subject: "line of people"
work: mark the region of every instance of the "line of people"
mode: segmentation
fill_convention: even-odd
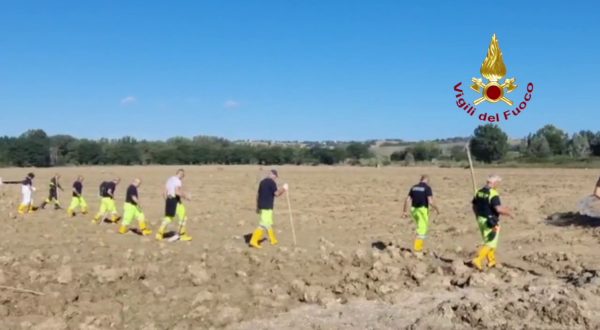
[[[99,186],[100,208],[91,223],[98,224],[104,221],[113,223],[117,223],[122,220],[118,233],[127,234],[130,230],[145,236],[152,234],[152,230],[148,228],[145,216],[142,210],[138,189],[143,181],[136,177],[127,188],[122,219],[119,215],[115,201],[115,192],[121,178],[116,178],[109,181],[103,181]],[[192,240],[186,229],[187,214],[183,201],[190,199],[188,194],[184,191],[182,181],[185,176],[185,170],[179,169],[176,174],[167,180],[163,194],[165,201],[165,212],[163,220],[156,235],[156,240],[163,240],[169,225],[177,217],[179,224],[176,235],[179,240],[188,241]],[[53,204],[56,211],[62,209],[59,198],[59,191],[64,191],[60,183],[60,174],[54,175],[50,180],[48,197],[38,206],[34,205],[33,195],[36,190],[33,184],[35,173],[28,173],[24,180],[18,181],[2,181],[3,184],[20,184],[22,198],[18,208],[18,214],[23,215],[43,209],[49,204]],[[68,216],[74,217],[78,211],[85,215],[88,211],[88,205],[83,195],[83,187],[84,177],[79,175],[72,186],[72,198],[67,211]],[[135,219],[138,223],[138,229],[129,228]]]
[[[497,188],[502,180],[498,175],[490,175],[485,186],[477,191],[471,202],[483,243],[476,257],[471,262],[471,266],[483,271],[484,261],[489,268],[497,266],[496,255],[500,231],[500,216],[512,217],[510,210],[501,204],[500,197]],[[118,233],[124,234],[130,231],[131,222],[137,220],[139,228],[132,230],[142,235],[151,235],[152,231],[148,226],[142,208],[138,191],[142,181],[137,178],[127,187],[122,219],[118,213],[114,198],[116,189],[120,182],[120,177],[101,183],[99,194],[101,198],[99,211],[91,221],[96,224],[104,221],[116,223],[122,220]],[[429,176],[423,175],[418,183],[410,188],[404,204],[403,217],[407,219],[409,212],[416,226],[416,237],[414,241],[413,250],[418,253],[422,252],[429,229],[430,208],[439,214],[439,210],[433,199],[433,191],[429,184]],[[273,216],[274,200],[288,191],[289,187],[286,182],[280,189],[275,181],[279,173],[275,170],[271,170],[266,178],[260,182],[257,193],[256,208],[259,219],[259,225],[253,232],[249,242],[250,247],[260,248],[265,232],[272,246],[278,243],[273,227]],[[179,169],[176,174],[167,180],[163,194],[165,202],[165,215],[156,235],[157,240],[163,240],[168,225],[177,217],[179,224],[177,235],[180,240],[188,241],[192,239],[186,228],[187,215],[183,200],[190,200],[190,196],[183,189],[182,181],[185,176],[184,169]],[[23,181],[8,181],[4,184],[22,184],[22,202],[19,207],[19,213],[23,214],[37,210],[33,203],[32,195],[35,190],[33,186],[34,173],[29,173]],[[88,207],[83,195],[83,176],[78,176],[72,187],[72,199],[67,212],[69,216],[74,217],[77,210],[84,214],[88,213]],[[48,198],[39,206],[43,208],[49,204],[54,204],[55,209],[60,209],[59,190],[63,191],[59,181],[61,176],[57,173],[50,181]]]

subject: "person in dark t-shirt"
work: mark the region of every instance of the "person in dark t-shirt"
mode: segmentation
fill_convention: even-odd
[[[257,194],[256,211],[259,215],[260,219],[258,228],[254,231],[250,240],[250,246],[257,248],[261,248],[260,243],[266,229],[271,244],[274,245],[278,243],[274,231],[272,227],[273,223],[273,210],[275,197],[278,197],[285,193],[289,188],[287,183],[283,185],[281,189],[279,189],[275,180],[278,178],[278,172],[275,170],[271,170],[266,178],[265,178],[260,182]]]
[[[75,217],[75,210],[79,207],[81,210],[82,214],[87,214],[87,204],[83,196],[83,185],[84,177],[80,174],[75,181],[72,186],[72,199],[70,204],[67,210],[67,214],[71,217]]]
[[[123,222],[119,229],[119,234],[126,234],[129,230],[129,226],[134,219],[138,220],[139,230],[144,236],[152,234],[151,230],[147,228],[144,214],[142,211],[139,199],[138,190],[141,184],[141,179],[135,178],[132,183],[126,190],[126,197],[124,207]]]
[[[119,218],[115,203],[114,198],[115,191],[117,186],[120,182],[120,178],[116,178],[111,181],[102,182],[100,186],[101,206],[99,211],[93,219],[93,223],[97,224],[101,222],[108,212],[111,217],[108,221],[115,223],[121,219]]]
[[[477,191],[472,201],[473,210],[476,216],[483,243],[477,257],[472,260],[471,264],[476,268],[481,271],[483,270],[483,261],[487,258],[489,268],[496,267],[496,258],[495,253],[499,239],[500,223],[500,216],[503,215],[512,218],[512,214],[509,209],[502,205],[498,191],[496,189],[502,180],[499,175],[490,175],[487,180],[486,186]]]
[[[411,216],[417,227],[417,236],[414,242],[414,252],[422,252],[424,245],[424,241],[428,232],[429,216],[429,208],[432,207],[439,215],[439,211],[437,207],[433,202],[433,195],[431,187],[428,184],[430,178],[426,175],[422,175],[419,183],[411,187],[411,188],[405,201],[403,212],[403,216],[407,217],[408,208],[410,204]]]
[[[49,194],[47,198],[40,206],[41,209],[44,209],[47,204],[53,203],[54,205],[55,210],[61,209],[60,202],[58,198],[58,190],[64,191],[59,181],[61,177],[61,175],[57,173],[51,179],[49,185]]]

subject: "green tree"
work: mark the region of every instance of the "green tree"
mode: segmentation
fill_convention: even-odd
[[[562,130],[552,125],[547,125],[537,131],[534,135],[538,137],[543,136],[547,141],[553,155],[562,155],[567,153],[568,149],[568,135]]]
[[[440,156],[442,152],[438,145],[433,142],[419,142],[408,148],[406,150],[407,153],[411,153],[416,161],[429,161]]]
[[[569,144],[570,153],[573,157],[582,158],[588,157],[591,153],[590,144],[586,136],[581,134],[574,134]]]
[[[535,157],[540,158],[546,158],[552,156],[552,151],[548,142],[544,135],[536,135],[531,138],[528,149],[528,154]]]
[[[471,153],[475,159],[489,163],[500,160],[505,156],[508,150],[508,136],[502,131],[500,127],[494,124],[488,124],[486,125],[479,126],[474,130],[474,135],[470,142]]]
[[[407,152],[405,155],[404,159],[405,165],[410,166],[414,165],[415,163],[415,159],[414,155],[410,152]]]
[[[463,161],[467,160],[467,156],[466,151],[464,146],[457,146],[459,145],[451,147],[450,151],[450,155],[452,159],[452,160],[459,161]]]
[[[15,142],[9,151],[9,157],[13,160],[13,164],[17,166],[28,166],[45,167],[50,166],[50,141],[47,135],[43,130],[38,129],[36,130],[30,130],[22,134]]]
[[[365,143],[354,142],[349,144],[346,148],[346,152],[348,157],[353,159],[354,160],[358,160],[364,158],[370,158],[372,155],[369,149],[369,144]]]
[[[85,165],[96,165],[101,163],[104,159],[102,146],[99,142],[91,140],[83,139],[78,142],[76,149],[77,163]]]

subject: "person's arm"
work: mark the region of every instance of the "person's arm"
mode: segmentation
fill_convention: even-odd
[[[61,191],[65,191],[64,190],[61,185],[58,181],[59,180],[56,181],[57,183],[58,190],[59,188]]]
[[[285,183],[281,188],[277,189],[275,193],[273,194],[277,197],[280,197],[282,195],[286,192],[288,191],[289,187],[287,183]]]
[[[256,213],[259,214],[260,214],[259,201],[259,194],[257,191],[256,204]]]
[[[81,196],[77,190],[78,189],[74,186],[72,190],[73,191],[73,195],[74,193],[77,197],[81,197]]]
[[[436,204],[434,202],[433,196],[428,196],[428,202],[429,206],[435,210],[438,215],[440,213],[438,208]]]
[[[411,195],[408,195],[405,200],[403,208],[403,217],[407,217],[408,215],[408,211],[410,203],[411,205],[412,200],[410,196]]]
[[[176,189],[176,194],[184,199],[189,201],[190,199],[188,194],[183,190],[182,186],[178,186]]]
[[[599,179],[594,190],[593,196],[597,197],[596,198],[600,199],[600,179]]]
[[[132,199],[135,203],[136,206],[137,204],[137,208],[141,208],[141,206],[139,202],[138,196],[136,195],[132,195]]]
[[[494,208],[499,215],[501,215],[509,217],[509,218],[513,218],[512,211],[511,213],[510,209],[502,205],[501,206],[500,197],[496,196],[492,198],[491,203]]]

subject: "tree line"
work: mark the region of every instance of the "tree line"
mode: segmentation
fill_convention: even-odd
[[[39,167],[74,165],[152,165],[254,164],[276,165],[287,164],[307,165],[324,164],[331,165],[343,163],[357,164],[366,159],[374,159],[375,155],[371,147],[376,141],[339,143],[335,142],[286,144],[282,145],[257,144],[233,142],[222,138],[203,136],[191,138],[176,137],[163,141],[138,140],[132,137],[125,137],[118,139],[80,139],[67,135],[48,136],[42,129],[28,131],[17,137],[0,136],[0,166]],[[600,156],[600,132],[581,131],[571,135],[552,125],[547,125],[516,143],[510,143],[507,134],[497,125],[489,124],[476,127],[470,140],[471,151],[475,159],[484,162],[520,161],[527,162],[550,161],[557,159],[578,160]],[[466,138],[454,138],[443,143],[438,140],[407,144],[387,157],[377,159],[376,163],[401,162],[407,164],[437,160],[465,161],[466,157],[464,146]]]
[[[191,138],[176,137],[163,141],[138,140],[132,137],[126,137],[111,140],[107,139],[92,140],[88,139],[80,139],[67,135],[48,136],[43,130],[37,129],[28,131],[17,137],[0,136],[0,165],[21,167],[32,166],[41,167],[71,165],[141,165],[160,164],[164,165],[223,164],[336,164],[344,162],[355,162],[372,156],[368,143],[354,142],[333,146],[329,144],[297,145],[254,145],[247,143],[235,143],[222,138],[202,136]]]
[[[570,135],[561,129],[553,125],[546,125],[523,139],[517,144],[511,144],[506,133],[496,124],[488,124],[476,127],[470,140],[470,147],[474,158],[479,161],[490,163],[505,161],[536,162],[545,162],[559,159],[564,160],[581,160],[600,156],[600,132],[582,131]],[[462,161],[466,160],[464,142],[444,150],[435,142],[421,142],[413,144],[401,151],[394,152],[391,156],[391,161],[403,161],[407,163],[418,161],[430,161],[434,159]]]

